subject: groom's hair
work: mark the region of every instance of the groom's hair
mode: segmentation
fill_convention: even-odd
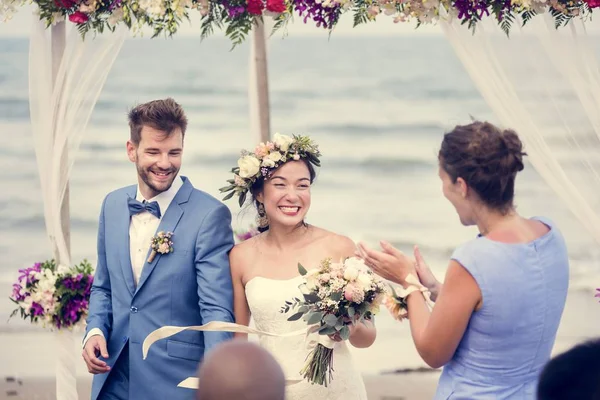
[[[171,98],[167,98],[148,102],[136,106],[128,113],[128,117],[130,129],[130,140],[137,146],[141,140],[141,131],[144,126],[149,126],[170,135],[176,128],[180,128],[183,136],[185,136],[188,121],[183,108]]]
[[[256,344],[243,340],[238,339],[220,344],[208,354],[202,362],[198,373],[199,385],[196,395],[196,400],[285,400],[285,377],[282,369],[270,353]]]
[[[537,390],[537,400],[600,400],[600,339],[595,339],[578,345],[568,351],[557,356],[547,363],[541,374]]]

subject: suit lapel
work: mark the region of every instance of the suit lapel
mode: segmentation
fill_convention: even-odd
[[[118,220],[119,222],[117,235],[119,240],[118,243],[122,243],[124,244],[119,246],[120,252],[119,256],[121,267],[126,284],[132,296],[135,292],[135,286],[133,274],[133,270],[131,261],[129,229],[130,229],[130,216],[127,202],[128,198],[135,198],[136,188],[134,185],[132,191],[128,192],[126,197],[123,200],[123,205],[119,209],[120,214]]]
[[[155,234],[161,231],[166,232],[173,232],[174,234],[172,239],[174,248],[176,248],[177,242],[176,228],[184,213],[184,205],[188,200],[192,192],[193,188],[191,184],[187,178],[183,178],[184,182],[166,211]],[[168,257],[169,255],[164,255],[157,253],[151,263],[145,262],[137,288],[136,294],[139,291],[158,264],[163,257]],[[150,247],[146,259],[146,261],[149,257],[151,252]]]

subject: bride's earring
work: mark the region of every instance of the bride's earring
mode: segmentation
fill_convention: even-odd
[[[269,224],[269,222],[263,203],[259,203],[258,207],[258,214],[256,220],[256,222],[259,228],[266,228]]]

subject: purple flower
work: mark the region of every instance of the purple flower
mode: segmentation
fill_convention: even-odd
[[[477,15],[480,19],[484,14],[489,16],[489,12],[487,9],[487,3],[482,0],[455,0],[454,5],[458,12],[458,20],[472,20]]]
[[[256,229],[253,227],[248,230],[249,231],[241,232],[236,232],[236,236],[239,241],[241,242],[249,239],[259,234],[260,232]]]
[[[22,301],[26,298],[28,294],[26,293],[22,295],[20,293],[22,289],[23,289],[21,285],[17,283],[13,284],[13,289],[11,297],[13,300],[18,302]]]
[[[44,312],[44,311],[43,307],[39,304],[35,302],[33,302],[30,311],[31,313],[34,317],[43,316]]]
[[[311,19],[315,22],[317,27],[332,28],[338,20],[340,13],[340,5],[338,4],[332,7],[325,7],[320,3],[318,3],[314,0],[294,0],[294,7],[301,17],[304,16],[304,23]]]
[[[227,13],[229,17],[229,18],[233,19],[243,14],[246,10],[244,6],[242,5],[233,5],[228,1],[223,1],[222,5],[227,9]]]
[[[41,263],[36,263],[31,267],[30,267],[23,269],[19,269],[18,271],[20,275],[19,274],[18,281],[21,282],[24,278],[26,282],[26,288],[29,287],[37,282],[37,278],[36,280],[34,276],[33,277],[34,273],[41,272]]]
[[[597,288],[596,290],[598,293],[593,297],[597,297],[600,298],[600,288]]]

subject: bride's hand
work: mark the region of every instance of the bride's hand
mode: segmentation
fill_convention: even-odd
[[[424,286],[429,289],[431,293],[431,297],[432,301],[436,300],[441,284],[433,274],[422,256],[418,246],[414,245],[414,254],[416,262],[416,270],[419,279]]]
[[[410,258],[387,242],[381,240],[380,244],[384,252],[371,249],[361,242],[358,246],[360,252],[360,256],[364,261],[366,265],[372,269],[375,273],[383,278],[404,286],[406,277],[411,274],[417,276],[415,261]]]

